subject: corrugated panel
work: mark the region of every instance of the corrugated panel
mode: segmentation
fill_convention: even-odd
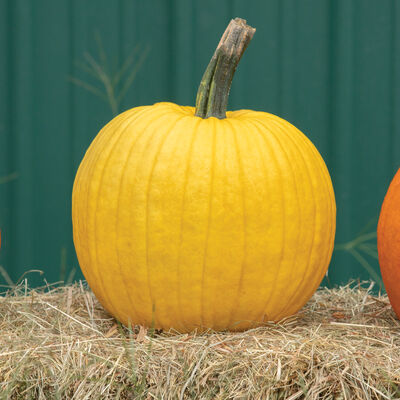
[[[5,252],[10,247],[9,259],[2,262],[9,271],[11,267],[10,275],[15,279],[16,273],[23,272],[22,266],[33,264],[35,250],[34,245],[34,209],[33,204],[35,181],[33,166],[35,161],[34,146],[35,135],[33,129],[33,102],[34,104],[32,63],[33,57],[32,34],[33,29],[32,18],[32,3],[18,0],[14,2],[8,2],[9,32],[8,72],[9,82],[9,97],[5,100],[9,102],[9,124],[6,129],[6,134],[11,136],[8,150],[10,157],[9,173],[15,172],[19,175],[16,180],[2,187],[2,191],[9,190],[9,203],[8,207],[11,219],[9,226],[5,226],[3,230]]]
[[[11,56],[11,40],[9,7],[7,2],[3,1],[0,4],[0,49],[1,53],[0,60],[0,91],[1,89],[0,101],[0,182],[5,181],[3,176],[11,174],[11,156],[10,151],[12,147],[10,142],[11,138],[10,129],[11,122],[10,115],[11,107],[10,100],[12,94],[10,80],[11,70],[9,61]],[[1,265],[5,260],[9,266],[11,261],[10,253],[10,247],[4,245],[4,230],[11,226],[11,211],[10,207],[11,201],[11,191],[6,189],[5,185],[10,186],[10,183],[4,183],[0,185],[0,222],[3,233],[3,248],[0,253]]]
[[[48,282],[65,276],[63,256],[69,269],[77,266],[71,238],[70,199],[73,177],[86,148],[98,131],[112,116],[109,106],[99,98],[72,83],[70,78],[75,77],[96,85],[93,78],[78,67],[86,52],[99,60],[96,37],[100,37],[109,65],[121,65],[137,45],[151,50],[119,110],[164,100],[193,105],[198,83],[220,36],[230,18],[240,15],[257,28],[257,32],[236,74],[231,93],[230,107],[264,110],[285,117],[310,137],[324,157],[331,172],[337,197],[338,213],[337,243],[348,242],[372,219],[368,232],[373,231],[384,194],[395,171],[400,164],[400,65],[400,3],[396,0],[275,0],[246,2],[237,0],[212,1],[180,0],[59,0],[1,0],[0,8],[0,177],[16,172],[18,178],[0,185],[0,223],[4,238],[0,261],[14,280],[31,268],[43,269]],[[370,276],[348,252],[336,252],[330,271],[330,283],[344,282],[351,278]],[[377,269],[377,263],[371,258],[367,259]]]

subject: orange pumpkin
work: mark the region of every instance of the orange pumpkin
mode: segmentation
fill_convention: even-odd
[[[398,317],[400,317],[400,168],[392,181],[384,200],[379,218],[377,236],[379,262],[384,284],[391,304]]]

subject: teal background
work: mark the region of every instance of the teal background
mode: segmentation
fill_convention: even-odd
[[[96,35],[100,37],[109,60],[120,66],[136,45],[150,50],[120,109],[162,101],[171,101],[192,106],[200,78],[230,18],[240,16],[258,29],[237,71],[231,91],[230,109],[245,108],[268,111],[289,120],[310,138],[324,157],[333,179],[338,207],[336,243],[352,241],[367,223],[372,222],[366,232],[373,232],[385,192],[400,163],[400,0],[84,0],[0,0],[0,177],[10,176],[8,181],[0,184],[0,223],[2,234],[0,261],[12,280],[16,281],[28,269],[41,269],[49,282],[67,278],[71,270],[78,267],[73,247],[70,210],[73,178],[84,152],[98,131],[112,116],[109,106],[99,98],[71,81],[73,77],[96,84],[94,80],[76,65],[87,52],[99,59]],[[329,284],[346,282],[351,278],[365,279],[370,275],[348,251],[335,251],[329,274]],[[28,277],[32,284],[43,282],[43,276],[33,273]],[[367,256],[368,262],[378,271],[376,259]]]

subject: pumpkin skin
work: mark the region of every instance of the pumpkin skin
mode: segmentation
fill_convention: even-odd
[[[381,272],[385,288],[392,306],[398,317],[400,317],[400,168],[397,172],[390,185],[382,205],[378,223],[377,236],[378,253]]]
[[[336,208],[331,180],[323,160],[313,144],[298,130],[288,122],[271,114],[246,110],[228,112],[226,119],[196,117],[194,108],[168,103],[158,103],[151,106],[137,107],[120,114],[102,129],[89,148],[78,170],[73,189],[73,236],[79,263],[90,287],[104,307],[125,325],[136,324],[185,332],[210,328],[216,330],[243,330],[267,321],[277,321],[298,311],[317,289],[328,267],[332,254],[335,230]]]

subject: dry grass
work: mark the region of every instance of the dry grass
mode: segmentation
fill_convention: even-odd
[[[30,291],[23,284],[0,297],[0,399],[13,399],[187,399],[389,399],[400,398],[400,323],[396,318],[385,296],[372,296],[367,288],[355,284],[333,290],[320,289],[300,314],[279,323],[241,333],[216,333],[184,335],[169,333],[150,332],[138,327],[131,331],[119,326],[103,310],[90,291],[81,283],[73,286]]]

